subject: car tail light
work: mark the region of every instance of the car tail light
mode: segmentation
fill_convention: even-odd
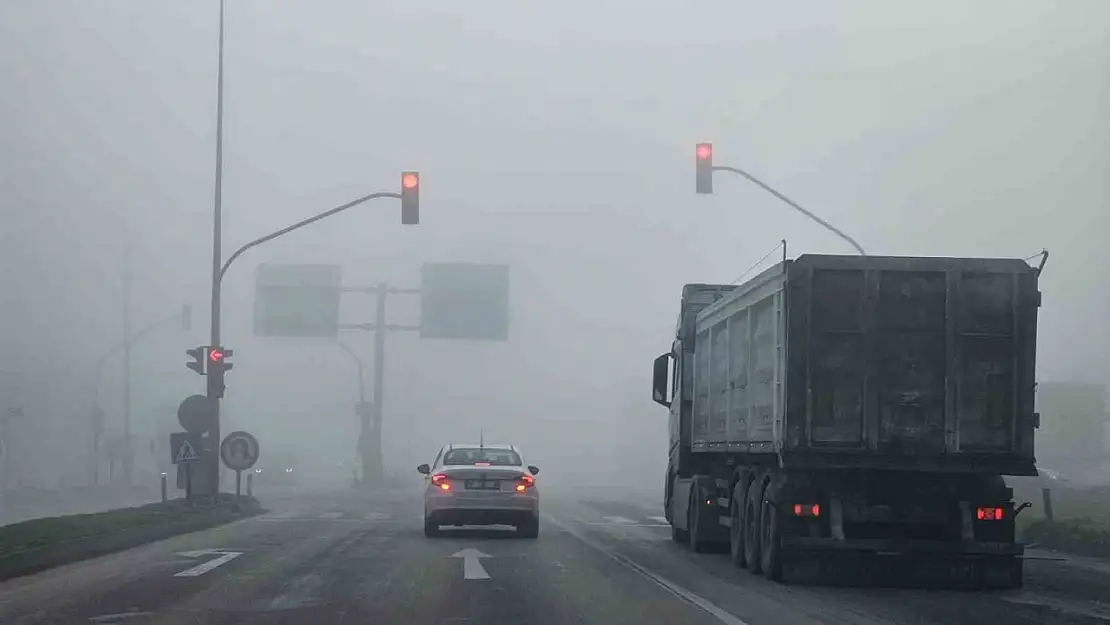
[[[476,461],[473,466],[480,467],[487,467],[491,466],[489,462],[483,461]]]
[[[534,486],[534,477],[530,475],[523,475],[518,478],[519,482],[516,484],[515,489],[518,492],[522,492],[533,486]]]
[[[447,476],[444,474],[437,474],[431,477],[432,485],[436,486],[442,490],[446,491],[451,489],[451,486],[447,479]]]
[[[1000,507],[979,507],[977,510],[977,519],[981,521],[998,521],[1004,519],[1004,509]]]
[[[803,517],[811,517],[816,518],[820,516],[820,508],[819,504],[794,504],[793,511],[794,516]]]

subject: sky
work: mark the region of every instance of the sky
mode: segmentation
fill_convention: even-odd
[[[369,203],[247,253],[225,280],[224,343],[237,351],[226,403],[229,423],[256,432],[265,449],[299,446],[312,455],[346,457],[352,444],[357,381],[350,357],[326,341],[263,340],[250,332],[254,266],[263,262],[342,264],[346,284],[418,285],[421,262],[503,262],[512,265],[512,340],[505,344],[444,343],[391,333],[386,355],[388,464],[400,471],[432,456],[440,444],[487,428],[552,462],[584,449],[598,472],[635,466],[662,476],[665,464],[666,414],[648,396],[650,359],[670,348],[682,283],[732,281],[786,238],[788,255],[853,252],[844,242],[740,177],[718,174],[713,196],[693,194],[693,143],[713,141],[716,162],[747,170],[854,237],[870,254],[1027,257],[1047,248],[1037,365],[1041,380],[1110,381],[1110,270],[1104,256],[1110,215],[1110,4],[1101,0],[1025,1],[796,0],[791,2],[575,0],[559,3],[227,0],[223,221],[225,252],[276,229],[375,190],[396,190],[400,170],[421,171],[422,225],[401,227],[395,201]],[[35,480],[83,475],[88,421],[97,386],[112,432],[120,431],[120,359],[108,359],[99,382],[94,363],[122,336],[124,248],[133,258],[132,329],[165,320],[134,352],[133,428],[141,437],[161,437],[180,398],[202,386],[183,366],[185,349],[206,342],[214,200],[217,0],[0,0],[0,116],[0,244],[4,302],[0,341],[8,355],[0,382],[7,399],[33,415],[12,427],[39,447],[20,451]],[[393,323],[415,323],[420,304],[401,294],[388,303]],[[366,322],[373,299],[351,295],[343,300],[345,322]],[[192,330],[183,332],[172,317],[184,302],[194,307]],[[370,360],[371,336],[353,332],[343,340]]]

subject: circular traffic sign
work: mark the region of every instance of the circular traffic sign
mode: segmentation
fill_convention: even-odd
[[[202,395],[192,395],[184,399],[177,409],[178,421],[184,430],[191,433],[202,433],[208,431],[215,422],[217,417],[217,405],[215,400]]]
[[[220,456],[226,466],[231,470],[240,471],[250,469],[257,461],[259,457],[259,444],[256,438],[244,431],[236,431],[227,435],[221,443],[220,448]]]

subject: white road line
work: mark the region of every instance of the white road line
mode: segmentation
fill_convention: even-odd
[[[665,517],[661,516],[649,516],[648,519],[659,523],[663,525],[669,525]]]
[[[634,520],[619,516],[606,516],[602,517],[605,522],[624,525],[635,525],[636,523]]]
[[[95,623],[109,623],[121,621],[126,619],[150,616],[154,616],[154,612],[144,612],[136,611],[134,612],[129,612],[103,615],[89,618],[88,620]]]
[[[391,517],[391,515],[384,513],[377,512],[373,512],[366,515],[366,520],[383,520],[387,519]]]
[[[343,516],[343,512],[328,512],[324,513],[317,514],[317,518],[326,519],[337,519]]]
[[[241,555],[241,552],[228,552],[223,554],[219,557],[201,564],[197,566],[175,574],[175,577],[194,577],[202,575],[222,565],[227,563]]]
[[[545,514],[548,520],[582,542],[630,569],[638,573],[681,599],[711,615],[726,625],[749,625],[746,621],[734,616],[720,607],[694,593],[647,569],[628,558],[604,546],[576,529],[549,515]]]

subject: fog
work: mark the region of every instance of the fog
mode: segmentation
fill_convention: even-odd
[[[583,482],[658,490],[666,465],[666,411],[649,398],[650,360],[670,348],[683,283],[732,281],[785,238],[788,253],[853,253],[845,243],[738,176],[718,175],[712,197],[693,194],[693,143],[713,140],[717,163],[746,169],[856,238],[871,254],[1027,257],[1046,247],[1052,253],[1042,279],[1039,378],[1106,384],[1110,377],[1110,271],[1104,246],[1110,231],[1110,5],[1102,0],[939,2],[572,1],[554,4],[457,2],[228,0],[223,208],[225,255],[251,239],[373,191],[396,191],[400,170],[421,171],[421,225],[401,227],[396,200],[374,201],[252,250],[233,265],[224,283],[223,343],[236,351],[226,397],[224,430],[248,429],[266,450],[288,451],[342,481],[355,454],[357,378],[351,357],[327,340],[257,338],[251,330],[255,265],[266,263],[341,263],[347,286],[419,287],[422,262],[495,262],[511,266],[511,325],[509,342],[436,341],[397,331],[386,338],[384,443],[386,471],[408,477],[448,442],[515,442],[551,483]],[[184,367],[186,349],[207,343],[215,144],[217,2],[159,0],[0,0],[0,155],[2,275],[0,402],[24,411],[10,422],[5,442],[11,485],[47,487],[88,481],[89,420],[96,392],[95,362],[124,336],[124,248],[132,246],[132,331],[193,306],[192,330],[168,321],[134,348],[132,402],[137,481],[154,482],[165,457],[147,446],[177,429],[173,409],[204,381]],[[98,391],[109,437],[122,432],[122,364],[109,358]],[[341,305],[344,323],[372,322],[374,298],[350,293]],[[391,323],[419,323],[419,297],[395,294],[388,302]],[[372,381],[372,334],[346,331],[341,340],[367,361],[366,382]]]

